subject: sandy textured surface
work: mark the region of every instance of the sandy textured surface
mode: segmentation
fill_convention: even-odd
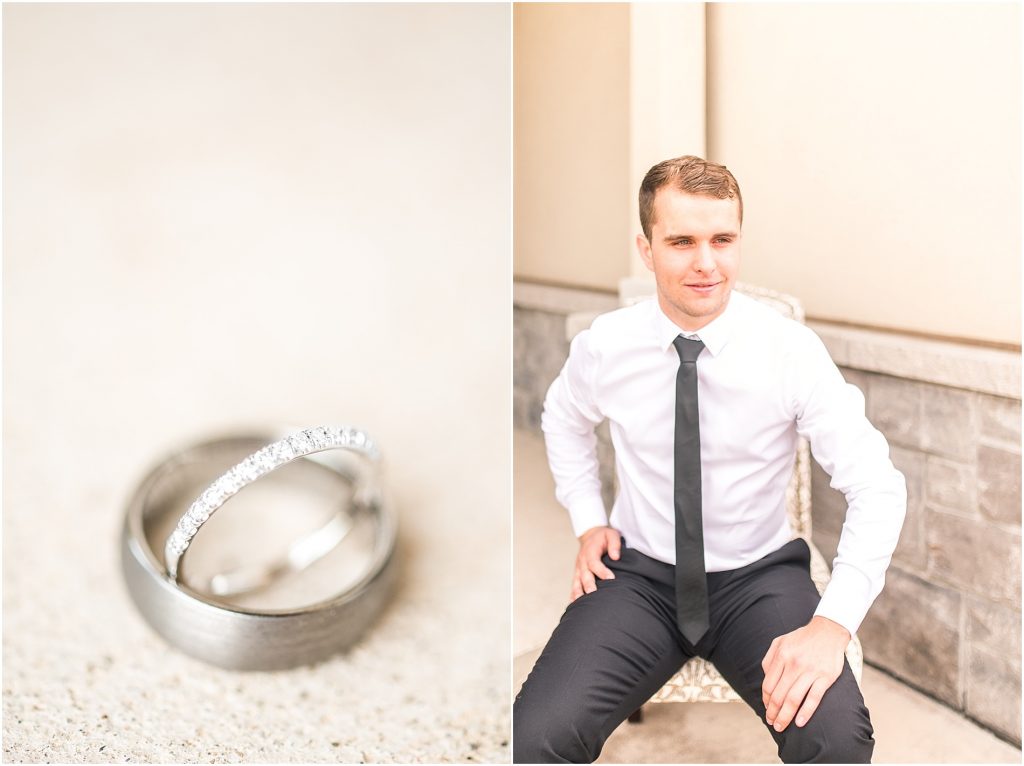
[[[4,8],[5,104],[3,749],[7,762],[507,761],[509,731],[510,273],[508,9],[499,6],[193,5],[10,5]],[[124,503],[140,475],[167,449],[237,425],[351,423],[367,429],[382,446],[401,523],[403,581],[392,607],[352,651],[318,666],[271,674],[225,672],[191,660],[164,644],[137,615],[120,580],[118,541]]]

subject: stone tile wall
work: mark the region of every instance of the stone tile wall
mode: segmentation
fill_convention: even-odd
[[[965,714],[1019,746],[1021,740],[1021,401],[843,367],[843,375],[866,394],[868,417],[888,438],[894,464],[905,474],[908,486],[908,515],[884,588],[859,630],[867,661]],[[516,307],[514,311],[514,421],[517,428],[539,429],[543,396],[567,357],[566,313]],[[846,510],[844,496],[829,487],[829,477],[815,464],[813,476],[813,540],[829,562],[834,556]],[[601,438],[602,474],[611,477],[614,458],[605,432]],[[609,507],[614,489],[609,479],[604,490]]]
[[[513,342],[513,423],[514,427],[539,431],[543,401],[548,387],[557,376],[568,355],[569,345],[565,332],[566,314],[514,307],[513,312],[514,335]]]
[[[514,362],[513,368],[514,390],[513,425],[517,428],[540,431],[540,421],[544,398],[551,383],[557,376],[568,355],[569,343],[566,339],[566,314],[540,310],[514,307],[514,340],[513,344]],[[597,428],[598,444],[598,455],[601,466],[602,494],[607,508],[611,508],[615,496],[614,473],[614,451],[612,447],[607,422]]]
[[[1021,401],[846,368],[840,368],[847,380],[864,391],[869,419],[889,440],[892,460],[908,480],[908,515],[883,590],[859,630],[866,660],[968,715],[1016,744],[1021,744]],[[829,561],[834,557],[846,510],[845,498],[829,486],[829,477],[815,464],[813,475],[813,540]]]

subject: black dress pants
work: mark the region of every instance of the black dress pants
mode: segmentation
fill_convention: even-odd
[[[809,573],[810,553],[807,543],[799,537],[757,561],[736,570],[707,573],[710,629],[694,647],[682,636],[676,624],[674,567],[623,546],[618,562],[605,556],[603,561],[615,574],[615,579],[597,581],[597,590],[571,602],[516,698],[513,725],[513,759],[515,763],[589,763],[596,759],[611,731],[655,693],[690,658],[698,655],[710,661],[757,715],[775,739],[782,762],[869,763],[874,746],[873,729],[859,688],[846,659],[840,677],[825,693],[817,709],[803,728],[792,722],[780,733],[767,725],[761,690],[764,674],[761,663],[773,639],[808,624],[820,599]]]

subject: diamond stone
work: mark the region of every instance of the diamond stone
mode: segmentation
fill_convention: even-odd
[[[325,449],[331,446],[332,442],[328,430],[320,426],[319,428],[311,429],[307,432],[308,437],[316,450]]]
[[[303,453],[307,453],[313,449],[314,447],[312,440],[307,432],[302,432],[294,437],[294,443],[299,451]]]
[[[233,470],[234,474],[244,483],[252,481],[259,477],[260,473],[258,465],[250,458],[237,465]]]
[[[244,482],[233,467],[233,469],[218,479],[215,485],[222,494],[222,502],[239,490],[243,486]]]

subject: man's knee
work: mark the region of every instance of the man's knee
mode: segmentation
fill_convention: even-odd
[[[839,710],[834,706],[830,709],[819,708],[803,728],[791,722],[779,739],[779,757],[786,763],[870,763],[874,746],[873,730],[867,709],[861,702]]]
[[[600,745],[583,731],[578,720],[566,706],[552,706],[546,709],[523,701],[522,693],[515,703],[513,713],[513,763],[589,763],[595,760],[600,753]]]

